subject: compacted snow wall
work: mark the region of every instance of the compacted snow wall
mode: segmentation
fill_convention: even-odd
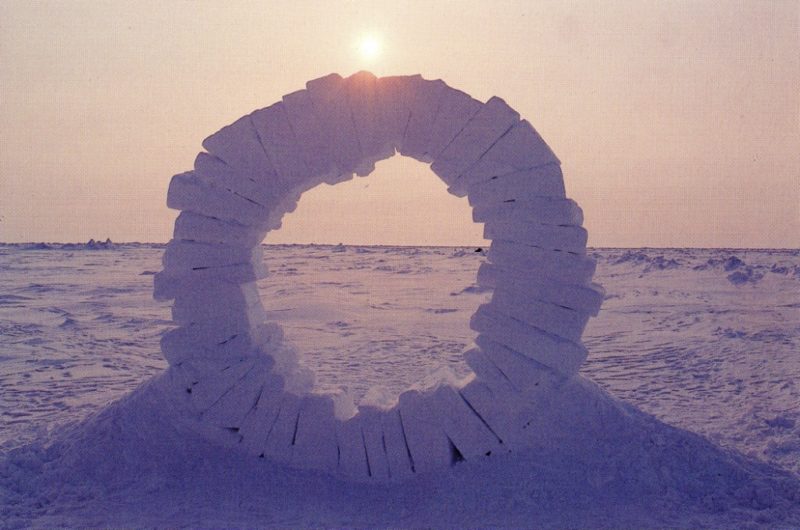
[[[186,422],[214,441],[241,448],[255,456],[367,480],[397,480],[471,459],[526,446],[546,397],[575,374],[587,355],[580,338],[589,317],[597,314],[603,298],[602,288],[591,282],[596,263],[586,254],[587,235],[579,206],[566,197],[559,161],[532,126],[497,96],[482,103],[438,80],[426,80],[418,75],[377,78],[364,71],[344,79],[335,74],[314,80],[271,106],[252,112],[207,138],[192,170],[172,177],[166,204],[181,211],[163,258],[164,270],[156,275],[154,294],[160,300],[173,300],[172,315],[177,327],[162,338],[174,399],[186,406]],[[428,163],[455,196],[467,196],[476,222],[485,223],[485,238],[494,240],[476,281],[494,291],[490,302],[481,306],[470,319],[477,347],[464,354],[476,376],[459,389],[444,384],[428,391],[406,391],[390,411],[361,406],[351,418],[336,417],[333,397],[310,394],[291,350],[283,344],[280,326],[267,322],[255,282],[266,276],[260,244],[268,231],[280,227],[282,215],[294,209],[302,193],[322,183],[332,184],[371,173],[376,162],[397,153]]]

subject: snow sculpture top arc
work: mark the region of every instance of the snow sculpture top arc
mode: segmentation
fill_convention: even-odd
[[[167,374],[176,399],[186,406],[187,422],[212,440],[241,448],[254,455],[367,480],[397,480],[473,458],[528,445],[536,418],[548,394],[575,374],[587,355],[580,338],[588,318],[599,310],[603,290],[591,281],[595,265],[585,252],[586,237],[580,208],[566,197],[559,161],[529,123],[497,96],[482,103],[438,80],[426,80],[418,75],[377,78],[365,71],[344,79],[335,74],[307,82],[306,88],[284,96],[280,102],[247,115],[206,139],[191,171],[174,176],[170,184],[167,205],[181,211],[163,259],[164,270],[155,276],[155,298],[174,299],[172,314],[177,327],[162,338],[162,351],[171,366]],[[283,214],[292,211],[303,192],[323,182],[332,184],[371,173],[376,162],[397,152],[431,164],[431,169],[448,184],[450,193],[470,199],[475,222],[485,222],[485,238],[493,240],[487,260],[479,269],[477,283],[493,288],[492,299],[472,316],[471,327],[479,333],[475,348],[464,354],[476,377],[461,389],[444,386],[426,392],[406,391],[390,411],[361,407],[353,418],[337,419],[332,398],[296,390],[297,362],[282,348],[280,327],[266,322],[255,281],[265,276],[260,244],[268,231],[279,227]]]

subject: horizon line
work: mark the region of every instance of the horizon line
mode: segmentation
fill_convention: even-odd
[[[324,246],[335,247],[339,246],[362,247],[397,247],[420,248],[484,248],[490,245],[468,244],[399,244],[383,243],[379,244],[361,243],[318,243],[314,242],[308,243],[273,243],[261,242],[260,246]],[[643,249],[662,250],[682,250],[686,249],[697,250],[778,250],[793,251],[800,250],[800,247],[737,247],[715,246],[688,246],[684,247],[672,246],[646,246],[587,246],[586,250],[639,250]],[[93,240],[82,242],[41,241],[7,242],[0,241],[0,246],[43,245],[86,245],[93,241],[98,244],[104,244],[109,241],[114,245],[139,245],[166,246],[169,242],[126,241],[118,242],[108,239],[106,240]]]

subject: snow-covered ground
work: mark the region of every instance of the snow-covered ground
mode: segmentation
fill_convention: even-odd
[[[619,427],[638,434],[594,439],[591,425],[584,436],[525,452],[460,463],[442,476],[421,476],[401,485],[374,487],[252,461],[206,444],[174,423],[156,382],[110,406],[167,367],[159,352],[159,337],[170,327],[169,304],[152,301],[152,274],[160,269],[160,246],[99,244],[92,247],[0,245],[0,526],[554,526],[559,527],[800,526],[800,297],[800,252],[783,250],[593,249],[598,261],[596,280],[608,290],[604,307],[583,335],[590,354],[582,373],[615,396],[671,425],[702,435],[723,450],[624,407],[603,417],[612,422],[620,414],[635,418]],[[264,254],[273,276],[259,283],[264,305],[316,376],[319,392],[348,392],[355,399],[391,399],[445,365],[466,374],[468,369],[459,357],[476,334],[468,329],[469,315],[490,295],[473,284],[483,254],[465,248],[268,246]]]

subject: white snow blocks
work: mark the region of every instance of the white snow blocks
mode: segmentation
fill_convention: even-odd
[[[342,174],[351,174],[355,172],[361,175],[367,175],[372,169],[371,163],[365,161],[354,125],[345,81],[338,74],[332,74],[327,76],[307,82],[306,89],[315,113],[318,118],[321,130],[326,134],[334,159]]]
[[[465,353],[465,358],[478,377],[457,391],[461,396],[500,440],[499,452],[507,452],[525,445],[535,416],[541,400],[537,399],[539,387],[547,388],[546,377],[553,375],[546,367],[508,350],[498,353],[499,347],[493,348],[487,344],[488,353],[476,348]]]
[[[544,142],[532,126],[526,120],[517,123],[506,132],[481,156],[479,160],[470,166],[451,187],[453,193],[464,194],[468,188],[497,176],[528,170],[550,164],[561,164],[558,159]]]
[[[588,234],[584,228],[577,226],[554,225],[519,221],[500,221],[487,221],[484,228],[484,238],[491,240],[500,238],[549,250],[564,251],[575,253],[585,253]]]
[[[258,182],[268,182],[275,176],[275,170],[266,154],[250,116],[243,117],[210,136],[203,141],[203,146],[208,152],[222,160],[229,166],[237,170],[244,175]]]
[[[167,199],[167,206],[173,209],[180,210],[256,228],[265,228],[269,226],[270,210],[265,206],[234,193],[230,190],[215,186],[203,180],[193,172],[187,172],[174,176],[170,182]]]
[[[282,377],[273,373],[268,373],[263,375],[258,395],[253,405],[245,413],[238,432],[239,436],[238,445],[252,456],[263,457],[267,439],[272,431],[280,410],[281,403],[284,393],[284,381]]]
[[[186,241],[192,241],[200,243],[225,244],[243,247],[252,247],[258,245],[265,237],[267,230],[262,230],[231,221],[225,221],[221,219],[197,214],[187,211],[182,211],[176,220],[174,230],[174,238]],[[272,227],[279,229],[279,225]]]
[[[477,205],[473,208],[473,221],[478,222],[518,222],[548,224],[559,226],[581,226],[583,222],[583,213],[579,206],[572,200],[545,196],[504,200],[493,204]]]
[[[273,208],[281,200],[276,190],[277,180],[277,175],[270,175],[268,179],[258,180],[250,176],[243,174],[229,166],[224,161],[217,157],[201,151],[197,156],[194,165],[194,172],[201,180],[219,188],[223,188],[249,201],[269,209]]]
[[[477,283],[481,286],[494,289],[501,289],[516,292],[523,296],[572,309],[579,312],[584,312],[592,316],[597,315],[605,295],[604,289],[596,283],[591,283],[583,285],[570,283],[566,280],[544,278],[534,269],[530,271],[513,271],[496,265],[492,263],[482,263],[478,270]]]
[[[502,99],[492,96],[478,111],[451,142],[443,150],[431,167],[434,172],[450,185],[449,191],[458,196],[464,196],[466,188],[462,183],[461,177],[467,170],[478,162],[493,146],[507,132],[519,121],[519,114],[508,106]]]
[[[562,173],[559,165],[549,164],[541,167],[523,170],[496,176],[484,181],[473,183],[470,187],[468,198],[470,205],[476,207],[495,206],[501,203],[520,201],[533,201],[540,198],[565,199],[565,190]]]
[[[266,108],[255,111],[251,115],[251,120],[265,154],[269,159],[281,185],[291,188],[299,184],[300,180],[310,178],[311,174],[306,158],[310,153],[302,148],[308,142],[298,142],[294,128],[292,127],[285,102],[279,102]],[[318,173],[323,173],[329,169],[330,164],[324,167],[320,166],[316,167]],[[299,98],[285,97],[295,103]],[[315,159],[310,159],[310,163],[315,163]],[[297,127],[302,131],[303,127]]]
[[[431,127],[430,138],[426,153],[431,160],[436,160],[442,153],[482,108],[483,104],[465,93],[447,86],[441,95],[435,118]]]
[[[359,72],[345,80],[349,104],[352,111],[352,118],[364,159],[363,164],[367,167],[374,167],[375,162],[385,159],[393,155],[399,143],[394,132],[398,126],[393,104],[386,99],[397,96],[382,90],[377,78],[369,72]]]
[[[305,87],[232,123],[205,139],[191,171],[172,177],[166,205],[181,211],[163,257],[163,270],[154,277],[154,297],[173,301],[172,318],[177,326],[162,337],[162,351],[170,366],[166,380],[173,386],[170,396],[185,408],[184,422],[210,441],[289,466],[323,471],[358,481],[391,482],[529,446],[547,435],[537,431],[537,424],[552,395],[575,375],[587,355],[580,338],[589,317],[598,313],[605,292],[591,281],[596,264],[586,253],[587,236],[580,207],[566,196],[560,162],[534,128],[502,99],[494,97],[483,103],[439,80],[427,80],[418,75],[377,78],[367,71],[344,78],[334,73],[308,82]],[[475,348],[464,354],[475,375],[459,388],[443,385],[426,390],[405,392],[390,410],[362,406],[354,417],[337,418],[332,397],[313,394],[298,383],[305,375],[278,325],[267,323],[255,281],[265,277],[260,243],[269,231],[280,227],[283,214],[293,211],[302,193],[322,183],[332,184],[370,173],[377,162],[397,152],[427,163],[456,196],[467,196],[476,222],[485,222],[484,235],[493,240],[488,259],[478,270],[477,283],[493,290],[492,299],[474,314],[469,325],[478,332]]]
[[[432,162],[427,153],[431,138],[432,127],[434,123],[440,100],[446,87],[445,83],[441,80],[427,81],[420,78],[413,78],[411,82],[412,99],[410,103],[409,118],[402,144],[399,150],[401,154],[426,162]]]
[[[178,273],[189,271],[226,268],[237,265],[251,264],[255,265],[261,263],[263,259],[261,246],[247,247],[232,246],[223,244],[213,244],[173,239],[167,245],[162,261],[165,271],[172,273]]]
[[[334,402],[329,396],[306,395],[301,401],[297,423],[293,439],[292,463],[296,466],[333,472],[337,469],[339,456],[338,445],[336,441],[336,420],[334,416]]]
[[[379,98],[382,111],[385,116],[387,129],[387,140],[396,151],[401,148],[410,117],[411,103],[414,97],[412,87],[422,80],[421,75],[413,76],[394,76],[377,78],[376,82],[377,88],[377,97]]]
[[[576,374],[587,355],[587,351],[583,346],[545,330],[504,314],[497,310],[491,305],[483,304],[471,318],[470,327],[495,342],[520,353],[562,374],[570,376]]]
[[[298,156],[302,158],[302,164],[308,169],[308,174],[303,176],[310,183],[315,177],[323,181],[337,177],[340,171],[335,163],[329,139],[321,127],[319,118],[314,111],[310,96],[305,89],[284,96],[282,101],[255,113],[253,118],[268,153],[277,158],[276,163],[283,169],[279,169],[285,181],[292,181],[293,165],[300,164]]]
[[[206,282],[193,289],[187,289],[177,293],[172,308],[172,317],[173,321],[180,324],[208,322],[246,322],[254,324],[263,322],[264,311],[261,305],[256,283],[252,282],[239,284],[232,286],[224,282]]]

